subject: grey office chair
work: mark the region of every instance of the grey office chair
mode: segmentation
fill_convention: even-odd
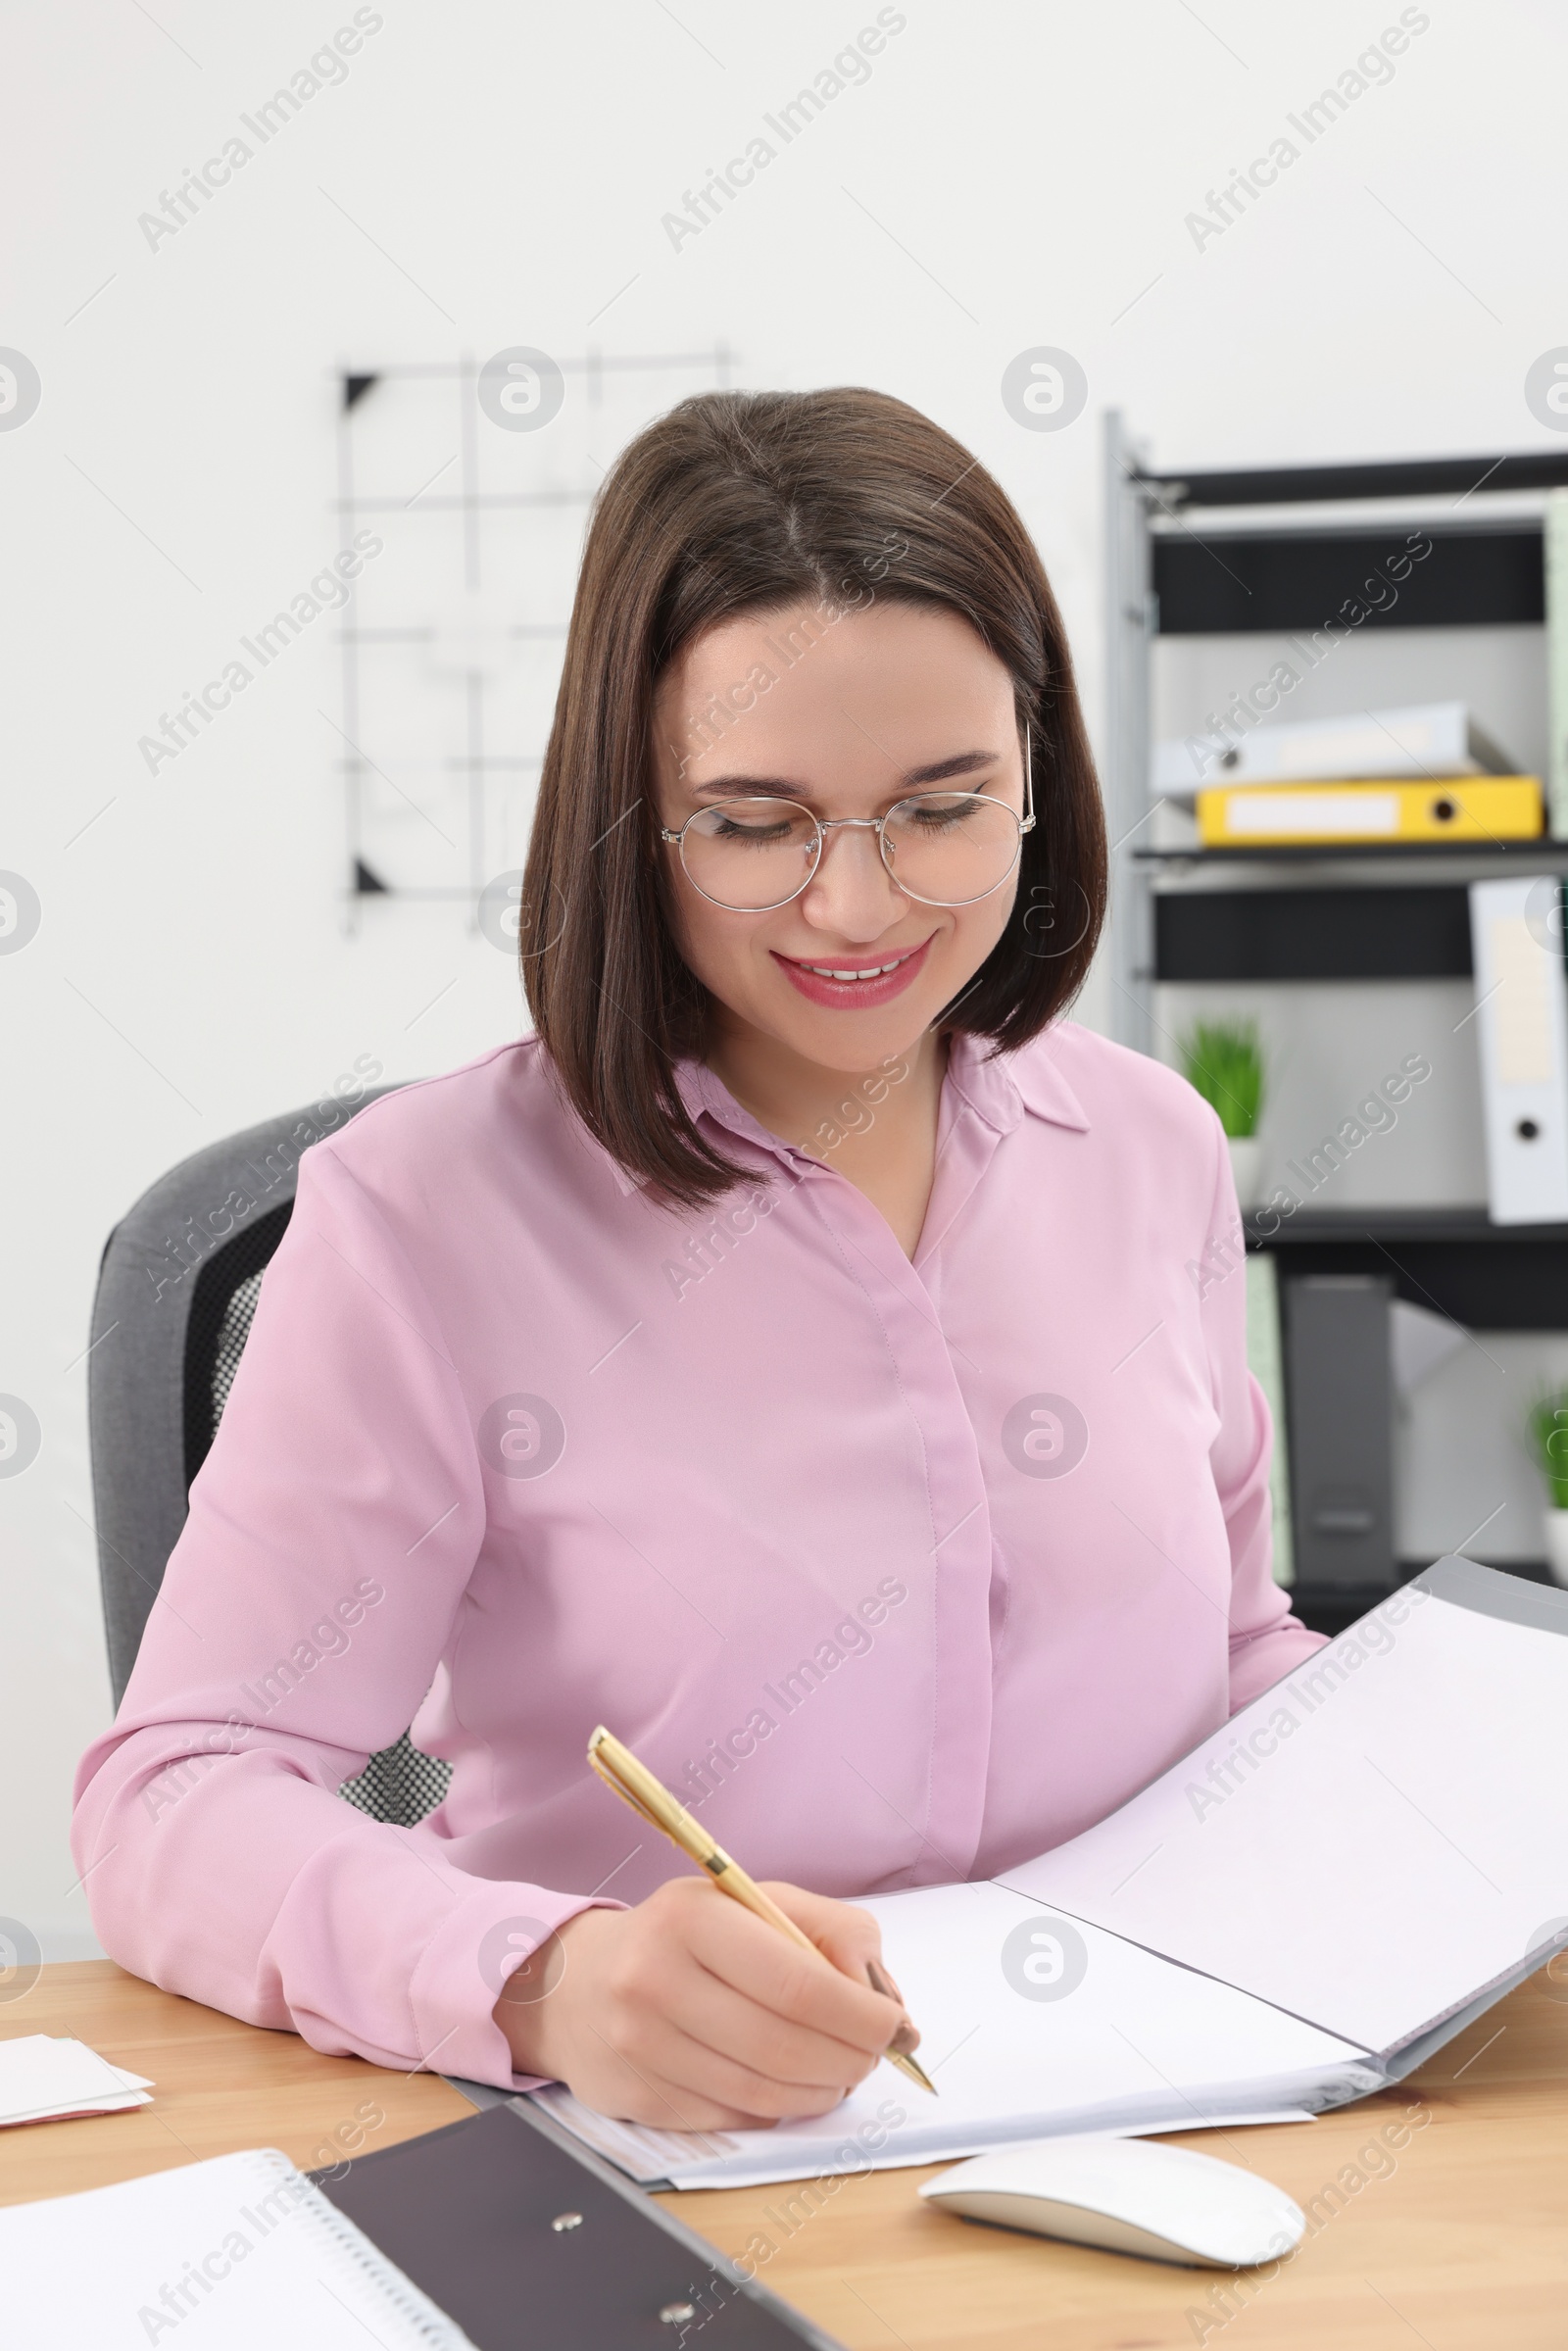
[[[187,1515],[187,1492],[212,1444],[248,1335],[265,1268],[279,1244],[293,1207],[299,1152],[389,1088],[381,1086],[350,1103],[332,1097],[235,1135],[182,1161],[148,1190],[110,1235],[103,1256],[93,1311],[89,1376],[90,1444],[101,1583],[112,1686],[119,1706],[171,1552]],[[407,1733],[338,1792],[376,1819],[411,1826],[435,1808],[446,1792],[452,1767],[415,1749]]]

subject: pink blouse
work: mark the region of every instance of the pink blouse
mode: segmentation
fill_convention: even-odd
[[[547,1932],[594,1899],[636,1901],[686,1864],[586,1769],[587,1736],[606,1722],[753,1871],[841,1896],[993,1875],[1097,1822],[1317,1646],[1270,1578],[1268,1409],[1248,1371],[1236,1200],[1218,1121],[1180,1078],[1076,1025],[1060,1024],[1011,1057],[957,1040],[942,1097],[936,1179],[915,1261],[844,1175],[766,1134],[701,1064],[679,1073],[687,1104],[750,1177],[714,1214],[677,1215],[650,1201],[565,1111],[531,1040],[382,1099],[302,1159],[297,1202],[118,1718],[81,1762],[74,1847],[106,1950],[144,1978],[322,2048],[511,2084],[510,2051],[491,2014],[506,1975]],[[455,1766],[446,1801],[415,1830],[372,1822],[335,1791],[413,1722],[416,1744]]]

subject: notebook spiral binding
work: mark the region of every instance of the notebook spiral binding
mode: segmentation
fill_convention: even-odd
[[[468,2337],[427,2297],[388,2261],[387,2257],[277,2149],[258,2150],[255,2167],[266,2174],[271,2189],[286,2185],[293,2199],[293,2209],[309,2217],[316,2235],[331,2239],[335,2247],[374,2283],[389,2314],[395,2312],[409,2331],[399,2340],[430,2347],[428,2351],[473,2351]]]

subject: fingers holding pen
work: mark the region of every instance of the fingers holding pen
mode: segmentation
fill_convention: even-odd
[[[559,1931],[565,1961],[548,1996],[527,2001],[525,1983],[503,1995],[497,2011],[518,2070],[563,2079],[590,2105],[666,2129],[741,2128],[826,2113],[867,2077],[907,2025],[901,2005],[866,1980],[874,1945],[842,1906],[783,1886],[771,1889],[804,1931],[813,1928],[860,1974],[848,1975],[819,1947],[803,1947],[700,1879],[671,1881],[630,1911],[586,1910]]]
[[[779,1881],[762,1888],[810,1939],[810,1951],[785,1938],[736,1903],[707,1903],[693,1911],[693,1946],[709,1971],[796,2027],[821,2035],[866,2061],[862,2073],[881,2055],[908,2022],[899,2001],[873,1984],[867,1968],[879,1958],[879,1935],[874,1922],[852,1906],[808,1893]]]

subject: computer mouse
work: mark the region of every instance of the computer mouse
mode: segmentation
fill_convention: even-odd
[[[1148,2140],[1096,2134],[1024,2143],[963,2162],[920,2185],[919,2196],[962,2217],[1096,2247],[1184,2265],[1240,2269],[1281,2257],[1298,2245],[1306,2227],[1301,2209],[1277,2186],[1250,2172],[1202,2154]]]

